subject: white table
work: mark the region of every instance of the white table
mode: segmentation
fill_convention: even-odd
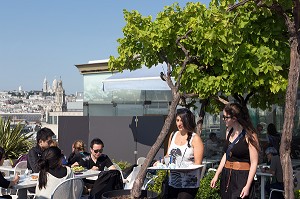
[[[207,166],[207,168],[214,168],[215,165],[220,163],[222,157],[218,158],[204,158],[202,162],[202,164],[211,165],[211,167]]]
[[[21,199],[27,198],[27,188],[34,187],[36,187],[37,183],[37,180],[31,180],[31,178],[30,177],[24,178],[23,179],[21,175],[21,177],[19,183],[13,187],[12,188],[16,190],[18,190],[18,198]],[[74,177],[81,178],[85,178],[89,177],[98,176],[100,172],[100,171],[91,170],[87,170],[78,174],[74,174]],[[37,173],[33,175],[38,175]]]
[[[15,170],[16,169],[11,166],[0,166],[0,171],[3,172],[8,176],[12,174],[14,174]]]
[[[261,172],[261,170],[259,169],[257,169],[256,175],[261,177],[261,188],[260,186],[261,190],[261,195],[260,199],[265,199],[265,191],[266,177],[272,177],[273,175],[273,174],[265,172]]]

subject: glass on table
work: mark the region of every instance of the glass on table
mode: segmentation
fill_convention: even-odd
[[[164,163],[168,168],[170,161],[170,157],[169,156],[165,156],[164,159]]]
[[[186,168],[189,166],[184,162],[184,158],[183,160],[184,157],[181,156],[177,156],[175,161],[175,165],[177,165],[174,167],[179,168]]]

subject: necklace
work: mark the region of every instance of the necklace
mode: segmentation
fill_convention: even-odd
[[[185,143],[186,143],[187,139],[187,136],[185,135],[181,136],[183,135],[180,135],[178,140],[181,146],[182,145]]]

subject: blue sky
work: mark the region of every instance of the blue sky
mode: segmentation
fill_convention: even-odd
[[[111,55],[117,56],[117,49],[118,43],[115,41],[122,36],[122,28],[125,24],[123,16],[123,9],[139,11],[143,15],[152,15],[154,18],[158,12],[162,11],[164,6],[177,2],[184,7],[188,0],[173,1],[169,0],[85,0],[50,0],[46,1],[30,0],[9,0],[0,2],[0,91],[9,90],[17,90],[20,85],[25,91],[34,90],[41,90],[43,81],[45,77],[51,85],[54,79],[62,79],[64,88],[67,94],[75,93],[77,91],[83,91],[83,78],[74,64],[84,64],[91,60],[107,59]],[[209,0],[203,0],[202,3],[208,5]]]

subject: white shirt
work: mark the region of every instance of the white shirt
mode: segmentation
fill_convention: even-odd
[[[51,195],[52,194],[54,190],[57,186],[59,184],[63,181],[67,179],[71,178],[74,176],[73,172],[70,167],[66,167],[67,169],[67,175],[62,178],[58,178],[54,176],[48,172],[47,175],[47,183],[45,189],[44,187],[40,190],[38,186],[39,186],[39,183],[37,183],[36,190],[36,194],[35,199],[50,199]]]
[[[169,186],[171,186],[175,188],[198,188],[200,185],[200,169],[195,169],[197,170],[185,171],[170,171],[169,182]],[[174,134],[174,135],[171,141],[170,146],[168,150],[168,154],[173,157],[172,160],[173,164],[176,160],[177,155],[178,156],[182,156],[183,158],[182,163],[186,165],[190,165],[194,164],[194,150],[191,143],[193,139],[196,134],[194,132],[189,142],[190,143],[190,147],[188,147],[188,142],[185,144],[181,146],[175,144],[175,136],[177,135],[178,131]]]

